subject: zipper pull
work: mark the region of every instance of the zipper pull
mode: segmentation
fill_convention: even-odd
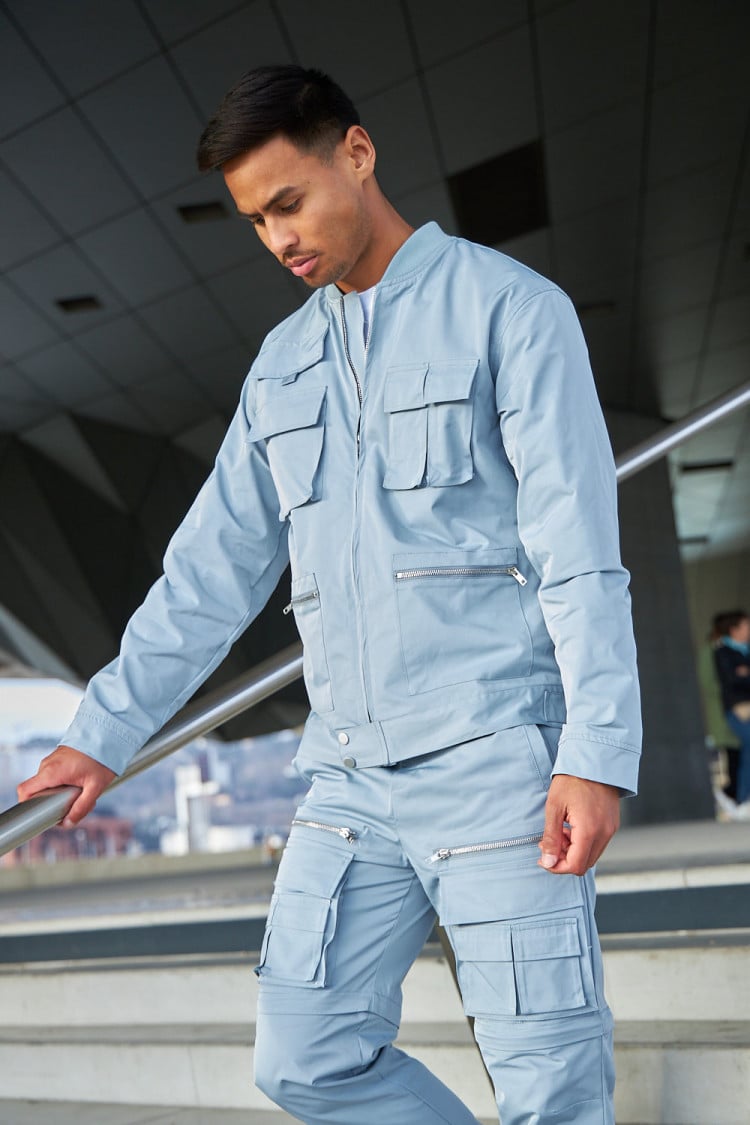
[[[513,566],[508,568],[508,573],[517,581],[520,586],[524,586],[527,584],[527,580],[517,567]]]
[[[293,602],[290,601],[282,610],[283,615],[288,615],[292,610],[293,606]]]
[[[451,849],[443,848],[444,849],[439,849],[430,856],[428,862],[433,863],[449,858],[451,854]]]

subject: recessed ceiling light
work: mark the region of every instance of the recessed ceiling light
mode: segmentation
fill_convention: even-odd
[[[713,472],[720,471],[730,471],[734,466],[734,460],[714,460],[716,461],[694,462],[689,462],[680,464],[679,469],[681,473]]]
[[[97,297],[93,295],[82,295],[65,298],[57,299],[55,303],[65,314],[72,314],[98,310],[102,307],[101,303]]]
[[[704,545],[710,542],[709,536],[705,535],[702,536],[698,535],[696,536],[688,536],[679,538],[678,542],[680,546],[691,546]]]
[[[208,202],[178,206],[177,210],[184,222],[189,224],[225,220],[230,216],[222,201]]]

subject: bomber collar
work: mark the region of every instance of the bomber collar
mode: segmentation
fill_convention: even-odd
[[[430,221],[413,232],[399,248],[391,260],[376,287],[396,285],[407,280],[424,269],[435,256],[447,246],[449,239],[436,222]],[[325,292],[329,302],[336,305],[341,301],[342,293],[334,283],[325,287]]]

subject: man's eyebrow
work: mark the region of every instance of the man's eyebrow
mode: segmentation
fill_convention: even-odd
[[[266,202],[263,208],[264,211],[269,210],[283,198],[290,193],[296,192],[300,189],[294,185],[286,185],[275,192]],[[248,218],[255,218],[260,213],[246,213],[238,210],[238,213]]]

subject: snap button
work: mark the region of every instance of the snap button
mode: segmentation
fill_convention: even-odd
[[[342,745],[348,745],[349,741],[349,735],[342,731],[338,735],[338,742]]]
[[[343,759],[343,764],[348,768],[352,768],[356,767],[356,760],[352,757],[348,756]]]

